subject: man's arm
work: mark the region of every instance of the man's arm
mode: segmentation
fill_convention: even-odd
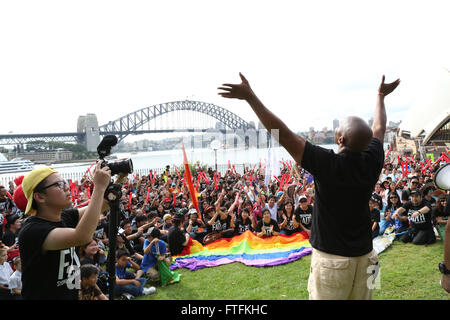
[[[306,140],[289,129],[277,116],[267,109],[255,94],[251,88],[246,78],[240,73],[239,73],[242,83],[240,84],[223,84],[223,87],[219,87],[218,89],[226,91],[218,93],[223,97],[230,98],[234,98],[246,100],[267,130],[272,134],[274,138],[278,140],[281,145],[287,150],[296,162],[301,163],[306,142]],[[278,130],[278,138],[275,130]]]
[[[102,160],[96,166],[93,179],[95,187],[91,200],[85,212],[80,219],[76,228],[55,228],[48,234],[43,244],[42,249],[43,251],[54,250],[58,250],[82,245],[90,242],[97,226],[101,212],[101,208],[103,203],[103,196],[110,180],[111,172],[108,167],[100,168]]]
[[[372,127],[373,137],[378,139],[382,143],[384,143],[384,137],[386,130],[386,125],[387,119],[384,101],[384,97],[391,93],[400,83],[400,79],[397,79],[395,82],[384,84],[385,76],[383,75],[381,83],[378,90],[378,94],[374,119]]]

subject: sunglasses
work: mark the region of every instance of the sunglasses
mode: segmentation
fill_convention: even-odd
[[[64,190],[66,186],[69,186],[69,183],[67,181],[63,180],[61,181],[57,181],[47,186],[43,187],[39,190],[36,190],[37,192],[42,191],[53,186],[57,186],[62,190]]]
[[[415,182],[411,182],[411,184],[420,184],[418,182],[414,181]]]

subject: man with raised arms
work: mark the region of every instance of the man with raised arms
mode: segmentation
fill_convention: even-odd
[[[372,299],[373,287],[372,283],[378,272],[378,257],[372,246],[371,229],[368,203],[384,163],[384,154],[383,145],[387,119],[384,102],[385,97],[399,85],[400,79],[386,84],[384,75],[378,90],[376,107],[372,129],[362,119],[354,116],[346,118],[335,131],[335,141],[339,147],[337,152],[314,145],[292,131],[272,112],[266,108],[253,91],[247,80],[240,72],[241,84],[224,84],[219,88],[221,97],[243,99],[248,103],[267,130],[277,137],[279,142],[302,167],[314,176],[315,190],[315,203],[313,211],[310,243],[313,249],[308,287],[309,299]],[[341,200],[349,197],[353,199],[345,206],[340,206]]]

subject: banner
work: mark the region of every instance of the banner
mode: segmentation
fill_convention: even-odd
[[[187,158],[184,145],[184,142],[182,141],[183,161],[185,169],[185,180],[187,180],[188,187],[191,199],[194,207],[197,211],[198,212],[200,212],[198,205],[198,200],[196,196],[196,192],[194,188],[193,183],[192,177]]]

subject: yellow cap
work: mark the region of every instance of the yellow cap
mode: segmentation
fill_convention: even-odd
[[[35,187],[52,173],[56,173],[58,172],[49,167],[41,167],[36,169],[35,169],[28,173],[24,178],[22,184],[22,188],[25,196],[27,200],[27,204],[26,208],[25,213],[26,214],[34,213],[35,210],[32,207],[33,196]]]

